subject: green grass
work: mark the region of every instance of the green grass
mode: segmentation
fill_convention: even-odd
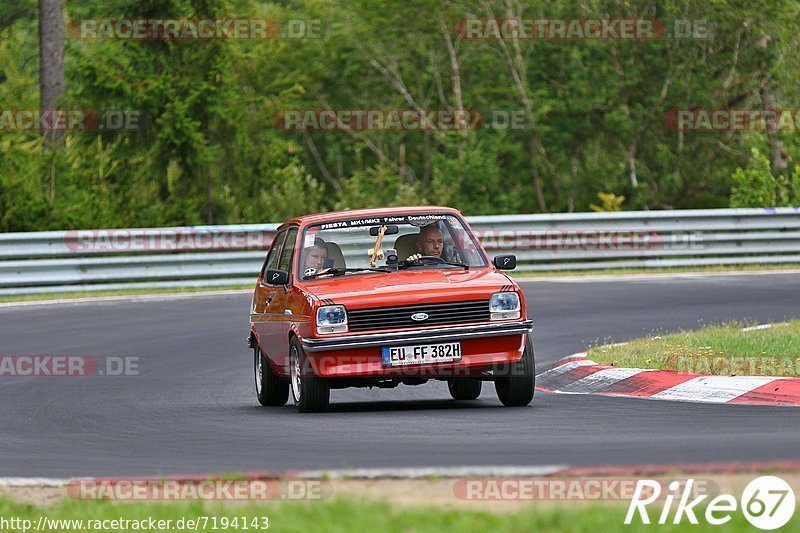
[[[627,503],[585,506],[570,502],[552,503],[538,507],[535,502],[523,511],[496,513],[460,509],[406,508],[380,503],[338,500],[319,502],[290,503],[286,502],[238,505],[215,503],[132,503],[116,504],[104,501],[88,501],[66,500],[55,506],[39,508],[0,498],[0,517],[28,519],[36,524],[40,516],[55,519],[90,519],[95,520],[138,519],[173,520],[173,524],[181,518],[192,519],[203,516],[216,517],[218,526],[221,518],[247,517],[249,527],[253,518],[268,516],[269,531],[284,532],[330,531],[335,532],[381,531],[392,532],[495,531],[526,531],[585,532],[606,531],[637,532],[663,531],[696,532],[700,526],[692,526],[684,519],[684,524],[662,526],[644,525],[635,520],[633,525],[624,525]],[[751,530],[741,513],[733,513],[733,520],[724,527],[725,531],[742,532]],[[658,509],[651,509],[651,520],[658,521]],[[211,531],[213,522],[209,519],[207,528],[199,527],[199,531]],[[227,531],[243,531],[242,526],[237,529],[229,527]],[[57,531],[77,531],[68,527]],[[705,521],[698,509],[698,520]],[[785,528],[800,520],[796,517]],[[496,507],[502,508],[503,502],[497,502]],[[174,526],[169,530],[179,531]]]
[[[654,333],[647,337],[633,340],[624,345],[592,347],[587,356],[598,363],[622,367],[683,371],[717,375],[756,375],[800,377],[800,320],[794,320],[785,325],[775,325],[771,328],[752,331],[742,331],[743,328],[754,324],[732,322],[721,325],[709,326],[693,331],[683,331],[668,333]]]

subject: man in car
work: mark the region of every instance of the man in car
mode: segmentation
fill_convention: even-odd
[[[418,236],[416,244],[419,252],[411,255],[405,260],[408,262],[416,262],[423,256],[427,256],[442,257],[444,249],[444,241],[442,232],[436,223],[432,223],[422,228]]]

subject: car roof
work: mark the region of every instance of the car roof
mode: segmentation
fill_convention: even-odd
[[[282,228],[289,225],[297,225],[310,224],[345,219],[367,217],[400,215],[401,214],[414,214],[434,212],[460,214],[459,211],[453,208],[441,206],[409,206],[407,207],[392,207],[349,210],[305,215],[291,219],[283,223],[278,229]]]

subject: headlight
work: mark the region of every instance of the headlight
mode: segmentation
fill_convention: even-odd
[[[345,307],[341,305],[331,305],[329,306],[323,306],[317,309],[316,320],[317,332],[320,334],[339,333],[348,331],[347,313]]]
[[[500,292],[492,295],[490,301],[490,308],[491,320],[507,320],[520,318],[521,312],[521,307],[518,293],[514,292]]]

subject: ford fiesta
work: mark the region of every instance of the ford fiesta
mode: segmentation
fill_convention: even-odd
[[[285,405],[290,391],[299,412],[321,411],[328,407],[331,389],[351,387],[395,387],[399,385],[421,385],[430,380],[446,380],[452,399],[473,400],[479,397],[483,382],[493,381],[499,400],[506,406],[528,406],[534,394],[534,356],[531,336],[532,322],[526,319],[525,298],[514,280],[502,271],[516,268],[515,255],[501,255],[490,260],[459,211],[441,206],[360,210],[304,216],[281,224],[263,265],[252,297],[249,343],[254,352],[255,387],[258,400],[264,407]]]

